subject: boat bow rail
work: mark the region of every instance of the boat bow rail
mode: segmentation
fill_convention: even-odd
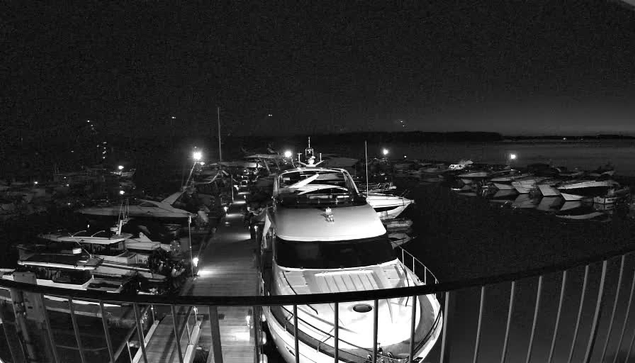
[[[102,324],[101,336],[102,356],[114,362],[119,351],[114,345],[117,327],[109,321],[104,305],[128,306],[133,313],[134,331],[123,338],[131,340],[136,336],[141,361],[149,361],[144,351],[150,343],[145,337],[148,330],[148,314],[160,309],[191,311],[196,306],[203,321],[199,329],[211,331],[211,340],[200,341],[198,346],[214,355],[207,362],[231,362],[231,357],[223,353],[219,328],[223,323],[219,309],[230,307],[247,307],[255,317],[262,307],[283,305],[291,308],[290,329],[298,326],[298,307],[303,305],[360,302],[378,304],[379,300],[409,297],[415,298],[430,294],[442,295],[443,326],[440,339],[427,357],[425,361],[456,362],[536,360],[545,362],[564,361],[588,362],[630,356],[635,340],[632,306],[635,289],[635,248],[631,247],[579,260],[571,261],[542,268],[460,281],[439,282],[426,268],[418,274],[429,283],[422,286],[328,294],[270,296],[182,296],[122,295],[97,292],[73,291],[0,279],[0,290],[10,290],[11,300],[0,301],[0,319],[5,338],[10,349],[0,352],[0,358],[19,362],[22,355],[37,355],[33,361],[64,362],[63,351],[70,348],[54,343],[58,333],[52,328],[50,318],[53,313],[46,308],[45,295],[67,299],[76,342],[73,348],[81,362],[90,361],[95,350],[95,332],[84,336],[87,325],[77,323],[77,315],[72,307],[81,301],[96,303],[100,307]],[[264,361],[262,345],[266,340],[256,328],[255,336],[259,338],[254,349],[254,362]],[[380,362],[382,358],[380,346],[376,345],[366,362]],[[418,269],[421,262],[404,250],[402,260]],[[334,323],[335,352],[337,352],[338,330],[346,328]],[[189,356],[179,348],[176,361],[183,362]],[[373,331],[376,343],[380,327],[376,316]],[[174,332],[185,335],[174,319]],[[302,350],[294,355],[296,363],[301,361]],[[34,305],[36,309],[26,308],[25,300]],[[334,363],[343,361],[335,353]],[[37,336],[44,341],[37,345]],[[260,319],[248,319],[249,324]],[[618,281],[607,285],[606,280]],[[94,346],[86,346],[89,339]],[[557,295],[559,299],[546,299]]]

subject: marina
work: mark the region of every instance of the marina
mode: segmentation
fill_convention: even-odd
[[[538,180],[536,171],[463,162],[457,164],[409,160],[408,164],[380,159],[369,162],[369,169],[376,172],[365,179],[332,179],[341,171],[311,164],[294,166],[295,159],[252,157],[253,169],[231,169],[226,166],[223,172],[194,167],[190,180],[197,189],[162,199],[170,206],[162,215],[144,212],[133,218],[112,212],[109,220],[88,218],[92,230],[67,233],[42,230],[37,237],[47,241],[41,246],[31,242],[24,250],[42,253],[69,243],[68,252],[76,247],[105,262],[94,261],[93,285],[106,289],[106,281],[113,286],[129,269],[146,281],[154,277],[147,268],[152,251],[180,256],[184,279],[175,291],[164,296],[167,301],[190,301],[184,304],[162,304],[160,289],[149,294],[143,290],[111,300],[106,295],[96,300],[60,297],[58,293],[39,295],[52,332],[69,326],[76,333],[68,336],[75,345],[53,337],[59,356],[50,361],[81,361],[103,351],[116,362],[246,362],[295,362],[298,349],[306,360],[318,346],[327,361],[401,362],[416,351],[417,341],[425,329],[437,328],[419,361],[457,361],[457,347],[468,343],[451,334],[442,341],[446,318],[449,324],[483,302],[473,301],[474,294],[459,291],[419,295],[419,302],[436,301],[438,321],[420,329],[415,327],[412,343],[406,335],[399,354],[382,333],[390,323],[376,317],[363,329],[371,335],[332,332],[316,340],[317,333],[306,334],[313,308],[361,306],[371,312],[382,310],[385,302],[397,301],[398,295],[355,304],[342,300],[334,305],[309,303],[310,308],[285,304],[281,309],[252,304],[259,298],[271,298],[272,285],[265,281],[280,273],[295,284],[283,296],[307,294],[308,302],[315,293],[336,297],[348,293],[369,293],[378,288],[351,275],[367,272],[336,272],[340,278],[313,286],[298,281],[320,281],[333,272],[316,270],[316,275],[280,267],[272,268],[272,254],[266,252],[272,241],[271,229],[279,236],[306,236],[298,226],[345,220],[348,203],[367,205],[379,226],[403,267],[415,275],[390,289],[379,288],[378,295],[416,288],[416,280],[442,289],[444,281],[467,281],[471,278],[520,273],[562,264],[629,247],[618,236],[600,249],[590,246],[585,253],[578,245],[569,256],[561,253],[579,237],[599,235],[620,225],[629,226],[630,188],[625,184],[602,182],[588,186],[599,194],[586,194],[579,200],[569,202],[560,195],[542,195],[541,183],[527,184],[527,193],[501,186],[515,177]],[[4,335],[22,329],[20,319],[12,320],[17,296],[2,288]],[[524,250],[523,263],[516,259],[504,261],[494,255],[532,245],[530,231],[549,231],[540,248]],[[87,328],[90,321],[109,328],[110,343],[91,339],[97,332]],[[303,209],[315,204],[322,212],[314,222],[301,223]],[[602,177],[579,171],[574,177],[579,186]],[[350,351],[343,347],[375,339],[383,344]],[[497,237],[485,248],[476,230]],[[184,225],[183,217],[169,218],[172,208],[190,213]],[[405,305],[403,331],[408,333],[411,305]],[[527,241],[504,247],[505,238],[529,237]],[[278,200],[277,214],[270,214],[268,193]],[[466,213],[481,214],[479,227],[472,225],[475,219],[459,219]],[[45,331],[30,338],[35,341],[51,341]],[[546,275],[540,280],[550,284],[537,290],[558,288]],[[558,175],[551,172],[548,186],[558,186]],[[608,199],[605,188],[617,186],[615,196]],[[15,356],[20,342],[7,338]],[[435,235],[445,226],[453,226],[449,235]],[[597,273],[589,275],[589,284],[600,284]],[[601,230],[592,227],[600,217],[605,217]],[[449,299],[450,295],[471,302],[471,306]],[[489,340],[496,332],[485,329],[483,339]],[[24,294],[26,301],[38,301],[38,295]],[[536,308],[518,301],[515,309]],[[523,233],[518,226],[527,229],[527,220],[537,225]],[[519,281],[516,289],[536,288]],[[486,219],[506,223],[488,227]],[[453,244],[433,244],[439,237]],[[369,280],[380,281],[393,279],[387,275]],[[281,222],[289,217],[296,221],[285,226]],[[456,233],[471,233],[464,241]],[[352,328],[351,323],[342,323],[341,330]],[[332,289],[339,285],[347,287],[337,293]],[[277,160],[266,165],[257,166],[264,160]],[[570,281],[578,280],[577,273],[571,272]],[[496,286],[488,288],[489,294],[502,288]],[[454,343],[452,351],[447,350],[448,339]],[[597,332],[609,336],[603,325]],[[344,309],[337,318],[346,321]],[[282,205],[294,206],[283,213]],[[564,173],[565,186],[572,184]],[[358,226],[361,220],[343,226]],[[462,254],[455,254],[460,242]],[[372,328],[380,323],[384,330]],[[82,288],[87,293],[98,290]],[[548,243],[557,239],[560,245]],[[464,316],[470,322],[474,315]],[[357,299],[356,294],[344,299]]]

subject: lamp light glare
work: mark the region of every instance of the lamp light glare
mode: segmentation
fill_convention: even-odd
[[[124,195],[125,193],[125,191],[121,190],[119,192],[120,195]]]
[[[194,160],[199,161],[202,159],[202,152],[200,151],[194,151],[192,155]]]
[[[118,165],[118,170],[120,170],[120,171],[124,169],[124,166],[122,165]]]
[[[293,155],[292,151],[288,150],[287,149],[284,153],[284,157],[287,158],[291,158]]]
[[[195,267],[198,266],[199,260],[199,258],[198,257],[194,257],[192,260],[192,262]]]
[[[385,156],[387,156],[389,152],[389,150],[385,148],[383,149],[382,150],[382,154]]]
[[[511,160],[515,160],[517,159],[517,155],[514,153],[510,153],[509,155],[509,159]]]

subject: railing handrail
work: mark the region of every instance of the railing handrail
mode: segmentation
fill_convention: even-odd
[[[630,253],[635,252],[635,244],[623,248],[581,259],[571,260],[553,265],[516,272],[502,274],[441,283],[418,286],[376,290],[298,295],[254,296],[175,296],[153,295],[126,295],[101,292],[74,290],[16,282],[0,278],[0,288],[18,289],[27,292],[44,294],[98,302],[119,303],[118,304],[133,303],[163,305],[206,305],[229,306],[248,306],[297,305],[355,301],[381,299],[389,299],[410,296],[442,293],[457,290],[514,281],[562,271],[581,266],[592,264]]]

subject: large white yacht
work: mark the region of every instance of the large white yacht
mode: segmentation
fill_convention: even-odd
[[[273,188],[274,204],[267,212],[262,241],[265,266],[263,273],[263,292],[267,295],[291,295],[348,292],[416,286],[425,284],[396,257],[385,229],[377,214],[358,191],[350,175],[343,169],[320,168],[309,162],[302,167],[281,172],[275,179]],[[378,361],[393,362],[419,361],[427,355],[435,343],[441,331],[442,315],[439,302],[434,295],[411,298],[384,299],[378,301]],[[298,353],[295,349],[293,306],[277,306],[263,309],[272,339],[278,350],[287,362],[295,362],[295,355],[299,354],[301,362],[333,362],[335,347],[334,323],[335,319],[334,304],[297,306]],[[373,301],[339,303],[338,361],[343,362],[365,362],[373,353],[373,327],[375,306]],[[410,333],[413,305],[416,304],[414,357],[410,358]]]

